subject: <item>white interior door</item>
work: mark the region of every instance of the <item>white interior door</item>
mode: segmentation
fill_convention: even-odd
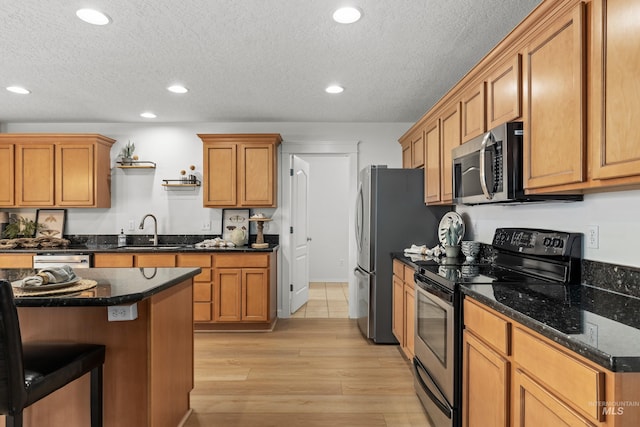
[[[293,253],[292,258],[292,287],[290,299],[290,313],[293,313],[308,301],[309,295],[309,246],[311,239],[308,234],[308,198],[309,176],[309,164],[296,155],[292,155],[291,163],[293,172],[291,186],[292,190],[291,217],[291,221],[293,232],[291,236]]]

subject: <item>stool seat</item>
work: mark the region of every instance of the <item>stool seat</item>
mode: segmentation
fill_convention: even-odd
[[[106,351],[106,346],[99,344],[43,342],[22,343],[17,312],[10,282],[0,279],[0,414],[6,415],[6,427],[22,427],[23,410],[34,403],[86,374],[90,372],[91,427],[102,427],[102,377]]]

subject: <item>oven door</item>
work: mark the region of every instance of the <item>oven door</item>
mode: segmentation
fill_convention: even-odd
[[[440,402],[450,407],[454,406],[455,372],[455,343],[456,337],[454,292],[443,288],[427,279],[416,275],[416,317],[415,356],[427,374],[425,383],[429,386],[435,386],[439,390],[432,390],[431,396],[443,395],[447,402]]]

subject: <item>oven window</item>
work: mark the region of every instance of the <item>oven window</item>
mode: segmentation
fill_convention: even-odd
[[[421,292],[417,292],[418,299],[417,316],[417,333],[419,337],[445,366],[447,365],[446,357],[447,343],[447,311],[435,303]]]

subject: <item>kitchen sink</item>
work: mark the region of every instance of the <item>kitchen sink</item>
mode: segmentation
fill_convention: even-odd
[[[180,245],[156,245],[158,246],[150,245],[129,245],[127,246],[117,247],[117,250],[133,251],[140,250],[176,250],[184,248],[188,246]]]

